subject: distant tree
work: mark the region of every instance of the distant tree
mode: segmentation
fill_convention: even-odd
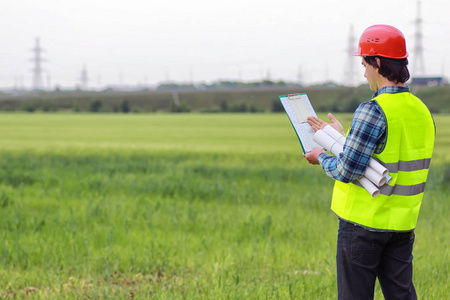
[[[130,105],[128,101],[129,100],[124,99],[121,104],[121,111],[124,113],[129,113],[131,109]]]
[[[347,102],[345,112],[353,112],[357,109],[361,102],[357,97],[353,97]]]
[[[255,105],[251,104],[248,110],[250,111],[248,112],[254,113],[258,112],[258,110]]]
[[[262,83],[263,86],[270,87],[275,85],[275,83],[270,80],[263,80]]]
[[[103,105],[101,101],[99,100],[93,100],[90,104],[90,111],[93,112],[99,112]]]
[[[282,104],[281,101],[277,100],[273,100],[272,105],[271,111],[274,112],[284,112],[284,109]]]
[[[192,84],[187,84],[169,83],[162,83],[164,84],[160,84],[156,89],[156,90],[161,91],[167,91],[182,90],[186,90],[191,91],[196,90],[195,86]]]
[[[186,104],[182,103],[183,104],[177,105],[173,104],[171,107],[170,111],[175,113],[179,113],[190,112],[191,110]]]
[[[56,105],[52,105],[51,103],[43,103],[42,108],[42,109],[44,112],[57,111],[58,109]]]
[[[22,106],[22,110],[28,112],[32,112],[36,111],[36,106],[31,103],[24,103]]]
[[[343,107],[343,103],[346,101],[334,101],[330,106],[331,111],[336,112],[343,112],[345,111],[345,107]]]
[[[81,110],[80,106],[78,104],[74,104],[72,108],[73,112],[80,112]]]
[[[276,86],[281,87],[283,87],[287,86],[287,83],[283,81],[278,81],[277,83],[276,81]]]
[[[221,111],[226,112],[228,111],[228,103],[225,101],[221,101],[220,106]]]
[[[231,112],[246,112],[248,111],[248,107],[247,107],[246,103],[240,103],[242,104],[237,104],[232,106],[230,109]]]

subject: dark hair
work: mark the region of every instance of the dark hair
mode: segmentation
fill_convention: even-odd
[[[368,64],[376,68],[379,68],[379,74],[386,78],[390,81],[397,83],[404,83],[410,78],[410,74],[407,67],[408,63],[407,58],[403,59],[394,59],[376,56],[367,56],[363,58]],[[379,67],[376,58],[380,58],[380,65]]]

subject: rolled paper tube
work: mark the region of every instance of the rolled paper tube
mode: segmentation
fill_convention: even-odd
[[[389,172],[387,168],[382,165],[377,161],[375,159],[371,158],[369,162],[369,166],[375,170],[375,171],[383,176],[389,175],[388,174]]]
[[[372,197],[377,197],[380,193],[379,189],[368,179],[365,177],[363,176],[358,179],[358,180],[363,187],[367,190]]]
[[[343,152],[343,146],[336,141],[331,147],[330,152],[334,154],[335,156],[339,156],[339,154]]]
[[[388,173],[385,177],[386,179],[386,183],[384,184],[389,184],[392,180],[392,175],[391,177]]]
[[[364,176],[372,182],[377,186],[379,187],[385,184],[386,180],[386,178],[382,175],[378,173],[372,168],[369,166],[368,165],[365,171]]]
[[[322,130],[319,130],[315,132],[313,136],[313,141],[314,141],[321,146],[329,150],[334,142],[334,140],[327,134]]]
[[[346,140],[345,136],[343,135],[331,126],[329,125],[328,125],[324,127],[323,131],[325,132],[329,135],[340,144],[343,145],[345,144],[345,140]]]
[[[324,127],[323,131],[325,132],[340,144],[344,146],[346,139],[344,136],[331,126],[329,125],[328,125]],[[388,169],[386,168],[377,161],[375,159],[371,158],[369,162],[369,166],[375,170],[375,171],[385,177],[388,173]]]
[[[336,156],[338,156],[343,150],[343,146],[336,141],[332,137],[322,130],[318,130],[313,136],[313,140],[318,144],[328,150]],[[377,197],[380,193],[379,189],[367,177],[363,176],[358,180],[363,187],[367,190],[372,197]],[[369,176],[376,173],[372,168],[369,172]],[[380,182],[380,180],[377,176],[376,181]],[[380,174],[376,174],[380,176]]]
[[[342,145],[341,145],[325,132],[322,130],[318,130],[313,136],[313,140],[318,144],[326,149],[332,153],[336,156],[340,156],[339,155],[343,150],[343,149]]]

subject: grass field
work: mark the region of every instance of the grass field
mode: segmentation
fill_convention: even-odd
[[[333,181],[318,167],[309,166],[301,155],[299,144],[285,114],[147,114],[123,115],[101,114],[0,114],[0,298],[29,299],[336,299],[335,251],[337,220],[329,208]],[[445,151],[450,145],[450,115],[436,115],[435,120],[438,128],[435,154],[416,232],[414,281],[420,299],[448,299],[450,272],[450,239],[449,200],[450,160]],[[347,126],[351,115],[340,115]],[[377,286],[376,299],[382,299],[381,291]]]

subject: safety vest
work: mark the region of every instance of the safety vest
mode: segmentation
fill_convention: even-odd
[[[335,182],[333,193],[331,209],[340,218],[368,228],[396,231],[408,231],[415,228],[422,200],[430,162],[434,146],[435,134],[435,125],[429,110],[420,99],[408,92],[391,94],[383,93],[374,98],[381,108],[387,122],[385,147],[381,153],[372,155],[389,170],[392,180],[389,184],[381,187],[379,196],[373,197],[362,187],[354,183]]]

